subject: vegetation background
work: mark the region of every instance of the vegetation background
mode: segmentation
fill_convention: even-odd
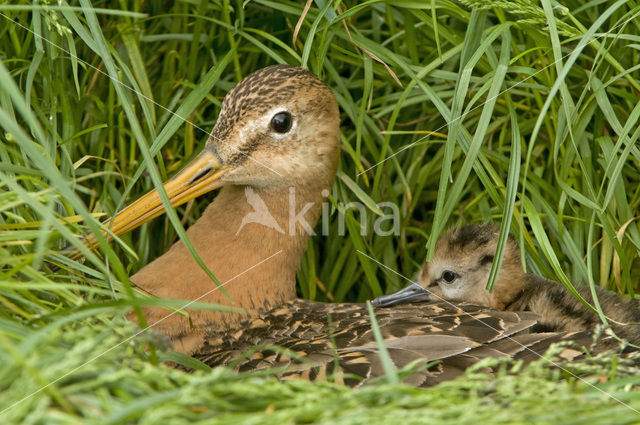
[[[404,286],[404,280],[354,252],[359,249],[410,278],[444,227],[457,223],[492,219],[517,236],[528,258],[527,269],[565,283],[599,285],[634,297],[640,276],[638,211],[640,202],[640,3],[636,1],[466,0],[331,2],[196,0],[149,2],[42,1],[0,4],[0,338],[0,422],[5,423],[329,423],[532,423],[640,423],[636,371],[613,359],[599,359],[596,366],[574,365],[585,381],[575,380],[541,362],[525,369],[507,364],[500,375],[488,378],[479,371],[427,391],[383,383],[355,390],[328,383],[278,382],[267,373],[238,375],[220,368],[188,375],[160,364],[158,360],[190,361],[165,350],[144,350],[158,341],[145,333],[140,335],[122,316],[131,304],[127,277],[167,249],[178,237],[167,218],[160,218],[111,245],[103,244],[83,262],[66,259],[60,252],[69,244],[80,246],[81,235],[99,230],[99,221],[153,187],[152,177],[168,178],[199,151],[217,117],[224,94],[239,80],[258,68],[279,62],[306,66],[332,87],[342,108],[342,158],[334,191],[329,235],[311,240],[298,277],[300,296],[323,301],[361,301]],[[399,236],[360,235],[360,211],[346,209],[347,235],[338,234],[338,209],[354,200],[367,205],[364,227],[369,230],[381,212],[376,203],[393,202],[401,208],[401,231]],[[195,220],[212,195],[177,209],[185,227]],[[63,266],[57,273],[40,268],[48,256]]]

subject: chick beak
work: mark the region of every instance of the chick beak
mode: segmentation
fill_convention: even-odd
[[[432,300],[431,293],[430,291],[422,287],[419,283],[413,282],[404,288],[394,293],[375,298],[372,302],[372,306],[383,307],[389,307],[394,305],[412,302],[427,301]]]

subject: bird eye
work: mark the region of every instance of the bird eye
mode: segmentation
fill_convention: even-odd
[[[288,132],[291,128],[293,119],[290,113],[285,111],[286,112],[280,112],[275,114],[271,120],[270,126],[273,131],[283,134]]]
[[[454,272],[449,270],[445,270],[442,275],[442,279],[444,279],[447,283],[451,283],[452,282],[458,277],[457,273]]]

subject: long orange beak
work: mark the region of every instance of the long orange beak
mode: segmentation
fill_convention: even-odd
[[[171,204],[175,207],[185,203],[188,201],[222,186],[224,183],[219,180],[231,168],[222,165],[216,154],[205,148],[197,157],[188,164],[176,175],[164,184],[164,188],[170,200]],[[134,229],[165,212],[164,206],[157,190],[153,189],[149,192],[128,206],[112,218],[103,223],[114,235],[121,235]],[[91,247],[96,246],[96,238],[91,235],[86,238],[85,243]]]

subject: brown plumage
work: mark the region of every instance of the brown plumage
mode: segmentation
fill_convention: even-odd
[[[213,331],[208,335],[207,344],[193,356],[209,365],[229,365],[240,371],[281,368],[281,378],[332,379],[353,386],[360,385],[368,379],[383,376],[384,372],[373,333],[367,307],[362,304],[327,304],[295,299],[245,322],[241,330],[234,332]],[[468,367],[485,357],[509,357],[528,361],[538,359],[553,342],[572,341],[576,343],[572,348],[566,348],[560,355],[561,359],[572,360],[583,355],[579,347],[591,347],[594,335],[587,332],[567,333],[530,331],[537,325],[537,315],[529,312],[499,312],[472,305],[455,306],[444,302],[431,302],[398,305],[391,308],[376,308],[375,314],[392,361],[398,370],[413,363],[419,371],[405,378],[403,382],[418,386],[430,386],[459,376]]]
[[[214,189],[223,187],[198,221],[186,232],[207,267],[215,274],[233,300],[228,299],[191,256],[182,241],[130,278],[139,290],[153,296],[200,301],[242,310],[238,312],[185,309],[188,315],[179,315],[158,307],[143,308],[148,324],[171,339],[174,349],[193,355],[211,365],[230,364],[242,370],[284,366],[283,376],[314,378],[332,372],[336,363],[338,378],[355,385],[349,374],[367,378],[383,374],[365,305],[317,303],[296,299],[295,278],[302,255],[335,177],[339,155],[339,112],[336,100],[330,89],[307,69],[279,64],[258,71],[244,79],[225,97],[219,118],[203,151],[163,187],[174,206]],[[457,375],[467,366],[486,356],[529,356],[568,336],[564,333],[529,333],[536,324],[535,315],[525,312],[496,312],[473,306],[455,307],[442,302],[377,309],[377,318],[394,362],[400,368],[416,360],[420,363],[440,359],[440,363],[408,379],[416,385],[428,385]],[[106,223],[115,234],[122,234],[161,214],[164,208],[156,189],[147,194]],[[300,353],[306,360],[294,360],[263,347],[272,343]],[[587,344],[592,336],[583,333],[570,336]],[[248,349],[259,350],[244,360],[241,354]]]
[[[571,331],[592,330],[602,322],[596,313],[577,299],[561,284],[533,274],[525,274],[521,264],[520,251],[514,239],[509,239],[504,251],[503,262],[492,292],[485,289],[494,258],[499,230],[493,224],[475,224],[454,229],[438,240],[432,260],[424,265],[419,275],[420,284],[438,297],[453,301],[463,301],[506,311],[532,311],[540,316],[539,323],[552,331]],[[595,286],[596,293],[604,314],[614,320],[609,322],[616,334],[634,344],[640,344],[640,305],[637,300],[623,298],[610,291]],[[594,305],[590,287],[576,285],[576,290],[587,302]],[[627,325],[620,325],[616,321]]]

